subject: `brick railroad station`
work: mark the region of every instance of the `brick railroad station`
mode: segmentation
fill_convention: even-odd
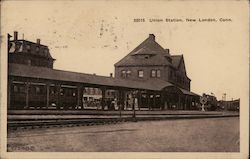
[[[200,96],[190,91],[190,85],[191,79],[187,76],[184,59],[184,55],[171,55],[169,49],[165,49],[157,43],[153,34],[149,34],[149,37],[127,55],[115,64],[115,77],[110,76],[108,77],[82,73],[59,70],[53,68],[53,64],[55,60],[51,55],[48,46],[42,45],[39,38],[36,43],[22,39],[18,39],[18,33],[16,31],[13,38],[8,34],[8,110],[37,109],[61,109],[65,110],[72,109],[86,109],[90,108],[88,100],[92,100],[97,109],[105,110],[110,108],[111,103],[115,103],[116,108],[121,110],[130,109],[147,109],[152,110],[156,109],[167,110],[192,110],[196,109]]]

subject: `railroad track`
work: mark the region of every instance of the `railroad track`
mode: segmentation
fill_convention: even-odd
[[[104,125],[109,124],[114,124],[123,122],[138,121],[145,121],[162,120],[166,120],[185,119],[212,118],[233,117],[239,117],[239,115],[211,115],[207,116],[203,115],[204,116],[196,115],[191,115],[193,116],[187,115],[182,115],[178,116],[156,116],[138,117],[134,118],[130,117],[114,118],[106,117],[108,118],[84,118],[74,119],[76,118],[68,119],[47,119],[19,120],[8,120],[8,130],[27,129],[47,128],[54,127],[64,127],[83,126]]]
[[[115,124],[119,122],[135,121],[134,120],[133,118],[108,118],[106,119],[100,119],[92,120],[94,119],[89,120],[83,119],[71,120],[65,119],[67,120],[36,120],[28,121],[24,120],[18,121],[8,121],[7,128],[8,126],[8,130],[27,129],[47,128],[56,127],[64,127],[83,126],[104,125],[107,124]]]

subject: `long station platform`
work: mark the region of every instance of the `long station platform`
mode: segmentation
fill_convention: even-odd
[[[176,118],[180,117],[203,116],[201,117],[210,116],[239,116],[239,112],[229,111],[199,111],[195,110],[195,111],[188,110],[182,111],[184,110],[143,110],[145,111],[139,110],[141,111],[137,110],[135,112],[131,110],[116,111],[112,111],[90,110],[67,110],[69,111],[61,110],[12,110],[8,111],[8,120],[37,119],[70,119],[89,118],[87,119],[96,118],[109,118],[130,117],[134,115],[134,112],[137,117],[176,117]]]

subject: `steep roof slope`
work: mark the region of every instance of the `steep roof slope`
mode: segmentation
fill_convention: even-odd
[[[183,57],[183,55],[171,55],[172,61],[172,65],[176,68],[178,68],[179,64],[180,64],[181,60]]]
[[[163,48],[155,41],[155,37],[153,34],[149,34],[149,37],[145,40],[138,46],[133,50],[126,56],[116,63],[115,66],[135,66],[162,65],[169,65],[172,63],[168,60],[170,57],[170,53],[169,55],[168,51]]]
[[[172,66],[176,69],[184,72],[186,76],[189,80],[191,80],[187,75],[185,64],[183,55],[171,55],[172,62]]]

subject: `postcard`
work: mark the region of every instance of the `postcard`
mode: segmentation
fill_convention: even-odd
[[[143,158],[147,159],[158,158],[233,158],[249,158],[249,137],[249,3],[245,1],[153,1],[115,1],[111,0],[87,1],[69,0],[48,1],[44,0],[30,1],[1,1],[1,138],[1,159],[24,158]]]

